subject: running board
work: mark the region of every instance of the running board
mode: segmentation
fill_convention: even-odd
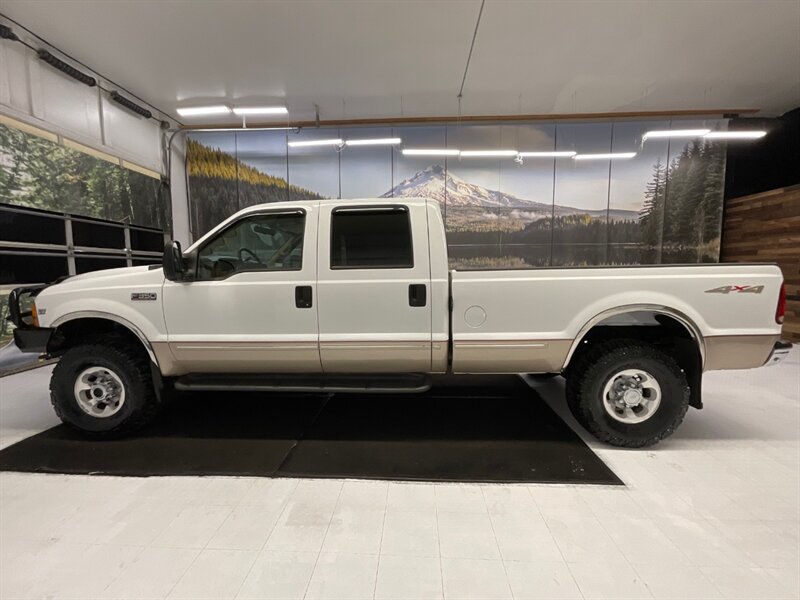
[[[322,374],[317,376],[305,374],[189,374],[176,378],[174,385],[175,389],[183,391],[261,391],[347,393],[417,393],[427,391],[431,386],[429,376],[422,374]]]

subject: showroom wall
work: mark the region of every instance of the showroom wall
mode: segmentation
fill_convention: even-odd
[[[756,143],[737,145],[732,144],[728,147],[721,259],[725,262],[769,262],[779,264],[785,280],[787,298],[783,337],[794,342],[800,342],[800,108],[796,108],[775,119],[748,118],[735,120],[743,128],[768,129],[770,134]]]
[[[787,296],[785,320],[783,327],[783,338],[800,343],[800,184],[760,193],[727,200],[724,218],[724,234],[722,248],[722,261],[727,262],[748,262],[777,263],[781,268],[785,281]]]
[[[0,114],[10,117],[87,147],[110,155],[116,158],[158,173],[163,173],[161,142],[161,131],[158,120],[144,118],[111,101],[110,95],[99,88],[119,89],[104,80],[101,76],[82,66],[13,23],[4,21],[0,17],[0,22],[12,27],[20,42],[4,40],[0,44]],[[88,86],[70,77],[41,60],[31,48],[44,49],[96,79],[99,85]]]
[[[0,346],[11,334],[4,320],[7,292],[16,285],[51,281],[57,277],[111,267],[158,262],[163,246],[163,230],[171,227],[169,192],[162,187],[161,176],[166,172],[162,152],[162,115],[153,109],[153,119],[134,113],[112,100],[110,91],[119,91],[140,103],[134,96],[1,16],[0,23],[9,26],[19,40],[6,38],[0,41]],[[51,63],[59,59],[85,76],[81,82],[36,55],[41,50]],[[95,85],[87,85],[88,78],[94,79]]]
[[[327,128],[262,131],[188,132],[187,165],[192,233],[195,239],[238,209],[258,203],[305,198],[429,197],[439,201],[445,218],[452,266],[459,268],[714,262],[718,260],[725,171],[725,143],[699,139],[642,139],[645,131],[697,128],[724,129],[726,120],[631,121]],[[569,157],[524,157],[521,164],[512,157],[475,158],[444,156],[407,156],[401,148],[478,149],[515,149],[522,152],[637,153],[630,159],[575,160]],[[344,140],[394,137],[403,140],[399,146],[291,146],[291,142],[336,138]]]
[[[67,141],[55,134],[0,115],[0,347],[11,337],[10,324],[5,320],[7,292],[18,285],[53,281],[64,276],[109,268],[160,263],[165,231],[170,227],[169,200],[157,174],[146,169],[127,168],[108,155]]]

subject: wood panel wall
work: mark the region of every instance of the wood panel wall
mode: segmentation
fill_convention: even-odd
[[[785,280],[787,295],[786,319],[783,328],[783,338],[800,343],[800,184],[752,195],[726,200],[723,217],[723,228],[721,254],[721,262],[775,262],[781,267]]]

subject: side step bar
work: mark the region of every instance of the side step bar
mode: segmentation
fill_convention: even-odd
[[[261,391],[347,393],[417,393],[427,391],[431,386],[430,378],[424,374],[321,374],[317,376],[305,374],[188,374],[177,378],[174,383],[175,389],[183,391]]]

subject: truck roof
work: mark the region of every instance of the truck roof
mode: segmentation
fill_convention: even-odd
[[[276,209],[298,207],[313,205],[344,204],[384,205],[391,205],[400,202],[407,204],[424,204],[430,201],[434,202],[436,201],[420,197],[399,197],[397,198],[380,198],[314,199],[285,201],[259,204],[247,207],[235,213],[224,222],[240,216],[254,212],[259,212],[266,209]]]
[[[405,197],[389,198],[383,197],[371,198],[347,198],[301,199],[290,201],[285,201],[259,204],[247,207],[237,212],[234,216],[240,214],[251,212],[257,212],[264,209],[298,206],[303,205],[316,204],[320,205],[327,204],[365,204],[369,205],[382,204],[395,204],[399,202],[407,204],[423,204],[433,200],[421,197]]]

